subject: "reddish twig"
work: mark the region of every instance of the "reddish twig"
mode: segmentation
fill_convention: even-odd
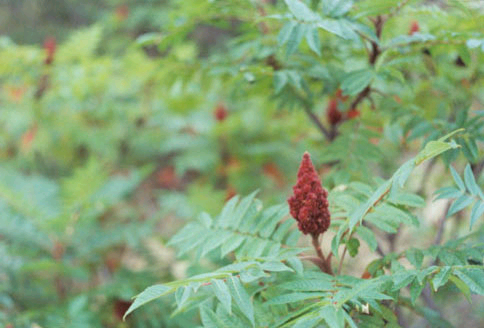
[[[325,265],[324,261],[320,260],[322,259],[316,256],[311,256],[303,255],[299,257],[302,260],[306,260],[311,262],[317,266],[318,266],[320,270],[324,272],[326,268]]]
[[[316,114],[314,114],[308,104],[304,103],[304,109],[306,113],[313,122],[328,141],[332,141],[334,138],[331,133],[327,130],[319,119]]]
[[[318,257],[321,261],[321,264],[320,269],[324,272],[328,274],[333,275],[333,273],[330,261],[331,259],[331,252],[327,258],[323,254],[319,240],[319,235],[313,234],[311,235],[312,239],[312,244],[315,250]]]

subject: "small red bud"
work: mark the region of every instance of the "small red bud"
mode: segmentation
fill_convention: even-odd
[[[349,96],[345,95],[346,96],[343,96],[342,91],[340,88],[338,89],[337,90],[335,96],[338,99],[344,102],[344,101],[348,100]]]
[[[361,278],[364,279],[369,279],[371,278],[371,274],[366,270],[365,270],[362,275]]]
[[[230,186],[229,186],[226,191],[225,200],[226,201],[230,200],[233,197],[237,195],[237,191],[234,187]]]
[[[129,14],[129,7],[126,5],[121,5],[117,7],[115,11],[115,15],[117,19],[117,20],[122,21],[126,20],[128,18]]]
[[[125,313],[128,310],[132,303],[131,301],[127,301],[120,299],[116,299],[114,303],[113,313],[115,318],[120,321],[122,321]]]
[[[162,188],[165,189],[171,190],[175,190],[179,187],[180,183],[180,179],[178,177],[176,173],[175,167],[173,165],[169,165],[159,170],[156,174],[157,185]]]
[[[352,109],[347,112],[347,118],[350,119],[356,118],[356,117],[360,116],[360,112],[356,109]]]
[[[414,35],[412,34],[416,33],[420,31],[419,23],[416,21],[412,21],[409,31],[409,35]]]
[[[23,98],[24,95],[27,88],[24,86],[20,86],[22,87],[8,87],[10,100],[16,103],[20,103]]]
[[[277,165],[273,162],[268,162],[270,163],[266,163],[263,167],[263,171],[264,175],[270,178],[275,182],[277,186],[282,188],[284,185],[284,176]]]
[[[219,103],[215,109],[214,114],[216,120],[220,122],[224,121],[226,118],[228,114],[228,110],[227,109],[223,103]]]
[[[37,132],[37,128],[38,130],[37,124],[34,124],[31,128],[24,133],[21,138],[21,149],[24,151],[29,151],[35,139]]]
[[[52,64],[56,50],[56,45],[57,47],[56,40],[54,37],[49,37],[45,39],[44,44],[44,48],[46,52],[46,55],[45,64],[48,65]]]
[[[336,125],[341,121],[343,117],[341,112],[339,111],[338,106],[338,100],[335,98],[331,98],[329,102],[326,110],[327,118],[329,122],[332,126]]]
[[[63,244],[61,242],[57,241],[54,244],[54,246],[51,253],[53,258],[58,261],[60,261],[65,252],[65,248]]]

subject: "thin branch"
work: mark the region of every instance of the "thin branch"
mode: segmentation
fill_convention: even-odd
[[[371,90],[370,86],[367,86],[366,88],[361,91],[353,101],[350,106],[350,109],[356,109],[356,106],[362,101],[366,98],[367,98],[371,91]]]
[[[338,275],[340,275],[342,269],[342,265],[347,251],[347,244],[345,243],[344,249],[338,265]],[[352,237],[355,231],[351,232],[349,236],[348,235],[348,239],[349,241]],[[344,237],[348,230],[342,235],[342,239]]]
[[[313,122],[328,141],[332,141],[333,139],[331,136],[330,132],[326,129],[320,120],[314,112],[313,113],[310,107],[309,109],[309,105],[305,103],[304,105],[304,109],[306,113]]]
[[[267,35],[270,31],[269,27],[267,26],[266,22],[262,21],[259,23],[259,27],[260,29],[262,34]],[[261,17],[265,17],[267,14],[265,10],[261,5],[257,6],[257,10]]]
[[[313,247],[316,251],[317,255],[321,260],[323,264],[323,268],[320,267],[323,272],[333,275],[333,273],[330,262],[331,256],[329,256],[326,259],[322,251],[319,239],[319,234],[311,234]]]
[[[371,42],[372,40],[371,38],[364,34],[359,31],[355,31],[359,36],[368,41]],[[369,50],[368,47],[367,50]]]
[[[387,239],[389,243],[389,252],[392,253],[395,251],[396,245],[395,246],[397,237],[401,230],[400,231],[400,227],[399,229],[397,229],[396,233],[392,234],[391,233],[387,234]]]
[[[379,94],[384,97],[390,97],[390,95],[380,90],[375,88],[371,88],[371,92],[373,92]]]
[[[439,313],[442,318],[442,314],[439,310],[436,304],[432,298],[431,295],[431,291],[429,285],[426,285],[422,292],[422,298],[427,306],[433,310]]]
[[[397,318],[398,322],[399,325],[404,328],[409,326],[408,325],[406,318],[403,315],[401,310],[401,306],[399,306],[398,303],[395,307],[395,314]]]
[[[440,245],[440,244],[442,240],[445,222],[446,222],[447,214],[451,205],[451,200],[447,200],[446,208],[442,216],[439,221],[439,228],[436,236],[434,240],[433,245]],[[438,308],[433,300],[431,296],[431,291],[429,286],[428,285],[423,289],[422,294],[422,298],[428,307],[435,311],[439,313],[442,318],[442,314],[438,309]],[[437,258],[433,261],[432,265],[436,265],[437,263]]]
[[[305,101],[303,101],[304,109],[307,114],[313,122],[319,129],[328,141],[333,141],[338,134],[336,127],[333,127],[330,132],[327,130],[319,119],[313,112],[309,104]],[[368,58],[370,66],[374,66],[379,56],[381,55],[382,51],[378,43],[368,38],[364,35],[360,34],[361,37],[369,41],[371,45],[371,50],[367,49],[369,60]],[[370,86],[368,85],[359,93],[350,105],[350,109],[355,109],[364,99],[369,98],[372,90]],[[383,26],[386,20],[387,19],[380,15],[375,18],[376,19],[371,19],[375,27],[375,33],[378,39],[382,38],[381,37]]]
[[[421,294],[421,298],[422,298],[427,307],[436,312],[439,316],[445,320],[444,316],[442,314],[438,308],[438,307],[434,301],[431,296],[431,290],[428,284],[424,287],[424,288]],[[404,306],[422,316],[422,319],[428,322],[426,318],[425,318],[419,310],[421,308],[415,306],[410,303],[409,299],[401,297],[400,297],[396,303],[397,306]]]
[[[381,54],[382,50],[379,45],[379,43],[373,40],[368,39],[371,45],[371,49],[368,53],[368,61],[371,66],[374,66],[377,60]],[[370,96],[372,90],[369,84],[359,93],[350,105],[350,109],[355,109],[362,101]],[[386,20],[383,16],[379,15],[375,18],[371,19],[375,28],[375,34],[380,40],[383,28],[383,27]],[[367,39],[366,37],[363,38]]]
[[[442,241],[444,228],[447,217],[448,212],[451,205],[451,200],[448,200],[446,206],[446,208],[442,216],[439,221],[439,227],[436,236],[434,240],[433,245],[440,245],[440,244]]]
[[[370,106],[372,107],[369,107],[373,110],[377,109],[376,108],[376,106],[374,100],[372,96],[368,96],[368,100],[370,101]]]
[[[343,261],[347,251],[347,249],[346,244],[338,266],[338,275],[340,275],[342,268]]]
[[[311,262],[317,266],[318,266],[320,270],[324,272],[326,268],[325,265],[325,264],[319,257],[315,256],[305,255],[302,254],[298,257],[302,260],[310,261]]]
[[[424,192],[425,188],[425,187],[433,169],[434,168],[436,163],[437,163],[437,157],[433,157],[435,158],[432,158],[426,167],[424,172],[423,177],[421,181],[421,184],[418,191],[419,194]]]
[[[439,228],[433,243],[433,245],[439,245],[442,241],[444,228],[447,217],[447,215],[451,205],[451,200],[448,200],[446,206],[445,210],[442,216],[439,221]],[[422,298],[428,307],[437,312],[442,318],[442,314],[433,300],[431,296],[431,291],[428,285],[422,290]],[[437,265],[437,258],[433,261],[432,265]]]
[[[362,217],[364,217],[368,212],[372,210],[374,206],[375,206],[381,201],[382,201],[385,196],[390,192],[390,188],[388,187],[383,193],[364,213]],[[341,258],[338,267],[338,275],[341,271],[342,265],[347,249],[347,246],[345,243],[345,247]],[[350,235],[349,234],[348,239],[349,241],[352,237],[355,231],[352,231]],[[378,245],[377,249],[380,249],[379,251],[382,256],[384,256],[384,254],[382,250],[381,250]],[[345,230],[347,231],[342,235],[342,239],[349,230]]]
[[[325,261],[325,257],[322,251],[318,238],[319,235],[313,234],[311,235],[312,239],[312,242],[313,246],[316,251],[318,257]]]
[[[338,132],[337,125],[331,125],[330,132],[329,130],[330,138],[331,141],[334,140],[339,133]]]
[[[404,306],[405,307],[422,317],[424,320],[425,318],[423,311],[418,308],[420,307],[416,307],[412,305],[408,299],[405,299],[401,297],[398,300],[398,305]],[[443,318],[441,314],[438,309],[433,309],[426,303],[428,307],[432,309],[434,311],[440,314],[440,317]],[[432,299],[430,299],[430,304],[432,304],[435,306],[436,306]],[[428,288],[428,286],[425,287]]]
[[[484,160],[480,162],[475,164],[471,164],[472,170],[474,174],[476,181],[477,181],[484,168]]]
[[[372,41],[369,37],[358,31],[355,32],[363,39],[369,42],[373,42]],[[362,42],[366,51],[367,55],[370,56],[370,49],[368,47],[366,42]]]
[[[377,244],[376,252],[377,250],[377,252],[382,258],[385,257],[385,254],[381,248],[379,244]]]

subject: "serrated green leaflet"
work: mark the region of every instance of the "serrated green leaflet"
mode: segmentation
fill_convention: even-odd
[[[242,312],[250,321],[253,327],[254,325],[255,327],[254,311],[252,302],[249,296],[237,277],[232,276],[227,279],[227,284],[234,300],[237,305]]]
[[[215,279],[211,280],[211,286],[216,296],[220,302],[220,304],[224,307],[226,311],[230,314],[232,313],[231,304],[231,300],[232,300],[229,289],[223,280],[218,279]]]
[[[136,309],[147,303],[152,301],[173,291],[173,289],[167,286],[163,285],[155,285],[145,289],[144,291],[136,296],[134,301],[123,316],[123,319]]]

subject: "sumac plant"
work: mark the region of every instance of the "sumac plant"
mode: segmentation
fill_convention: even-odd
[[[287,203],[265,208],[256,197],[257,191],[244,198],[234,197],[229,200],[219,215],[213,217],[203,212],[198,219],[188,224],[171,239],[170,244],[179,249],[180,254],[192,252],[197,260],[204,257],[226,259],[231,262],[212,271],[176,281],[151,286],[137,296],[125,316],[150,301],[173,294],[177,312],[198,307],[203,327],[312,327],[316,326],[343,327],[382,327],[388,325],[397,327],[406,321],[403,309],[407,309],[426,319],[433,327],[451,326],[431,301],[431,294],[451,286],[468,297],[473,294],[484,295],[484,269],[482,265],[484,249],[476,232],[456,237],[443,244],[438,240],[429,246],[426,242],[398,251],[384,251],[376,236],[381,233],[396,234],[400,226],[419,226],[421,218],[415,216],[415,208],[422,206],[424,199],[406,190],[405,183],[418,165],[458,146],[454,140],[446,141],[460,131],[431,142],[418,154],[404,163],[389,179],[381,181],[375,186],[354,182],[328,193],[323,187],[308,153],[304,154],[298,173],[294,193],[288,200],[290,216]],[[448,187],[438,192],[439,197],[458,197],[446,210],[443,220],[475,201],[471,217],[471,223],[484,212],[483,193],[476,183],[471,168],[467,166],[463,179],[453,170],[458,187]],[[379,253],[379,258],[368,261],[363,272],[351,271],[351,262],[360,257],[359,247],[364,241],[371,251]],[[311,237],[314,250],[303,247],[300,242],[302,233]],[[321,245],[321,237],[332,240]],[[346,261],[346,271],[343,266],[346,254],[350,256]],[[430,297],[429,305],[425,303],[425,297]],[[291,217],[297,220],[297,229]]]
[[[20,44],[14,33],[0,38],[0,327],[49,327],[245,327],[483,327],[484,181],[484,8],[479,0],[211,0],[71,1],[54,12],[39,9],[50,1],[18,0],[0,8],[3,17],[19,18],[17,12],[31,9],[44,18],[62,17],[60,26],[48,25],[53,37],[43,35],[36,45]],[[75,14],[77,23],[97,21],[66,36],[66,18]],[[19,23],[22,32],[34,32]],[[90,11],[95,17],[83,19]]]
[[[285,203],[264,208],[255,191],[247,197],[232,197],[217,216],[203,213],[180,230],[168,244],[195,263],[203,263],[207,270],[184,279],[151,286],[136,296],[125,317],[148,302],[161,298],[173,300],[175,315],[197,309],[203,327],[383,327],[416,326],[447,327],[466,321],[442,301],[459,295],[471,302],[484,294],[483,241],[481,218],[484,211],[484,195],[478,183],[484,165],[481,154],[483,135],[482,87],[484,39],[482,5],[458,1],[427,1],[347,0],[221,1],[200,2],[197,6],[206,13],[201,18],[191,4],[178,3],[177,12],[184,17],[167,24],[160,34],[154,33],[140,37],[139,43],[155,45],[168,53],[181,39],[201,26],[210,26],[234,34],[226,46],[203,59],[207,81],[219,78],[225,82],[223,92],[236,108],[226,122],[235,122],[237,116],[258,103],[259,113],[278,104],[282,111],[267,121],[267,132],[277,123],[285,126],[283,135],[292,135],[291,147],[300,151],[295,155],[286,144],[274,143],[249,150],[246,154],[261,153],[261,148],[278,155],[286,151],[286,172],[295,172],[294,157],[303,155],[293,192]],[[177,76],[176,83],[189,85],[200,78],[200,68],[192,75],[188,63],[183,77]],[[306,119],[290,125],[287,109],[300,113]],[[431,172],[440,169],[440,181],[430,180]],[[239,136],[233,131],[228,143],[235,145]]]

